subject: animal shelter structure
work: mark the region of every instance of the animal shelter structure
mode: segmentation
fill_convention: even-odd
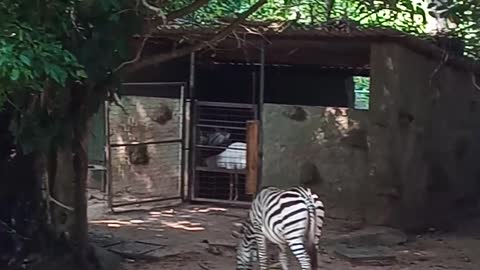
[[[347,24],[329,25],[316,29],[306,30],[287,28],[281,31],[268,25],[244,24],[245,29],[255,26],[256,32],[240,30],[217,45],[128,76],[122,91],[122,107],[110,103],[98,129],[106,128],[106,156],[104,163],[108,169],[106,185],[112,207],[158,200],[184,200],[248,204],[258,187],[266,185],[285,187],[301,184],[308,186],[321,195],[331,216],[356,219],[375,224],[388,224],[412,229],[449,220],[448,214],[476,205],[480,196],[480,169],[476,167],[475,155],[480,151],[480,126],[479,87],[476,82],[479,65],[461,56],[454,43],[422,40],[388,29],[362,29]],[[199,40],[208,40],[217,33],[215,29],[195,29],[172,27],[163,29],[144,49],[144,55],[166,52],[179,45],[187,34]]]

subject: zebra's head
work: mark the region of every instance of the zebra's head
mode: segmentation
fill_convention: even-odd
[[[232,233],[234,236],[240,240],[237,246],[236,267],[237,270],[248,270],[253,269],[253,264],[257,258],[257,253],[254,236],[252,229],[252,225],[248,218],[248,220],[242,224],[239,232]]]

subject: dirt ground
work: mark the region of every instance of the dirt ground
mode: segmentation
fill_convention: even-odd
[[[128,270],[140,269],[147,270],[165,269],[186,270],[194,270],[235,269],[235,251],[236,239],[231,236],[231,231],[236,229],[234,223],[242,220],[246,213],[244,209],[232,209],[201,205],[183,205],[175,208],[168,208],[146,211],[137,211],[114,215],[110,214],[95,215],[90,221],[90,231],[97,235],[107,235],[127,241],[148,242],[157,244],[157,250],[146,253],[146,257],[123,256],[123,269]],[[480,270],[480,222],[476,221],[462,226],[459,231],[448,233],[432,232],[428,234],[409,236],[407,242],[388,248],[397,259],[388,265],[378,266],[352,263],[336,255],[335,250],[335,239],[360,228],[346,221],[327,219],[322,244],[319,253],[319,269],[342,270],[352,269],[359,270],[387,270],[465,269]],[[292,260],[293,269],[298,269]]]

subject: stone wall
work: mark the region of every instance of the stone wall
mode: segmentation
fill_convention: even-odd
[[[102,105],[97,113],[93,116],[88,148],[88,156],[89,164],[93,164],[102,166],[106,167],[105,150],[106,141],[105,128],[105,107]],[[87,184],[88,188],[91,188],[100,190],[104,190],[105,176],[105,172],[100,170],[88,170]]]
[[[329,217],[352,218],[361,218],[363,214],[358,202],[362,200],[362,194],[368,172],[368,148],[366,126],[367,112],[353,110],[346,108],[265,104],[263,115],[263,153],[262,186],[270,185],[282,187],[287,187],[302,184],[310,187],[321,196],[328,209]]]
[[[480,92],[474,87],[471,74],[457,70],[445,65],[438,60],[434,61],[398,45],[390,44],[378,44],[372,46],[371,65],[371,106],[368,130],[371,141],[369,154],[370,158],[370,193],[366,217],[370,223],[387,223],[409,229],[422,229],[429,226],[436,227],[454,225],[458,214],[469,208],[474,208],[480,197],[480,170],[476,156],[480,149],[480,108],[479,104]]]
[[[181,144],[177,142],[163,143],[156,143],[162,141],[180,139],[181,135],[182,116],[180,100],[175,99],[152,97],[140,97],[126,96],[121,99],[126,112],[119,107],[114,105],[110,107],[109,120],[111,152],[111,168],[114,202],[122,202],[133,201],[141,199],[174,197],[180,195],[181,161]],[[150,144],[133,145],[137,143],[145,143],[150,141]],[[121,144],[119,147],[114,144]]]

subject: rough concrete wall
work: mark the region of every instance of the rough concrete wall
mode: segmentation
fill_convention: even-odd
[[[455,214],[459,213],[470,204],[474,204],[480,194],[480,173],[475,156],[480,151],[480,111],[477,102],[480,92],[474,88],[470,74],[455,70],[397,45],[382,44],[372,46],[371,99],[371,121],[368,129],[371,140],[370,154],[372,174],[369,181],[372,185],[368,215],[368,220],[377,223],[390,223],[409,229],[419,229],[428,226],[443,226],[455,221]]]
[[[113,184],[114,202],[123,202],[156,197],[168,197],[179,196],[181,169],[181,144],[176,142],[166,143],[154,143],[160,141],[180,139],[182,119],[180,100],[167,98],[126,96],[121,99],[127,113],[117,106],[111,106],[109,115],[110,135],[110,144],[120,144],[124,146],[111,146],[111,171]],[[134,145],[129,144],[150,142],[152,144]]]
[[[105,147],[106,143],[105,126],[105,109],[103,105],[102,105],[97,113],[93,116],[91,132],[89,140],[88,150],[88,154],[89,164],[93,164],[97,165],[106,166],[105,159]],[[89,188],[99,189],[99,190],[103,188],[104,178],[105,174],[104,171],[90,171],[89,169],[87,184]]]
[[[359,202],[363,200],[363,186],[368,174],[368,152],[367,133],[365,127],[367,112],[357,111],[346,108],[323,107],[265,104],[263,115],[263,165],[262,186],[270,185],[282,187],[287,187],[302,184],[310,187],[321,196],[328,209],[328,215],[332,217],[349,218],[361,218],[363,214]]]

